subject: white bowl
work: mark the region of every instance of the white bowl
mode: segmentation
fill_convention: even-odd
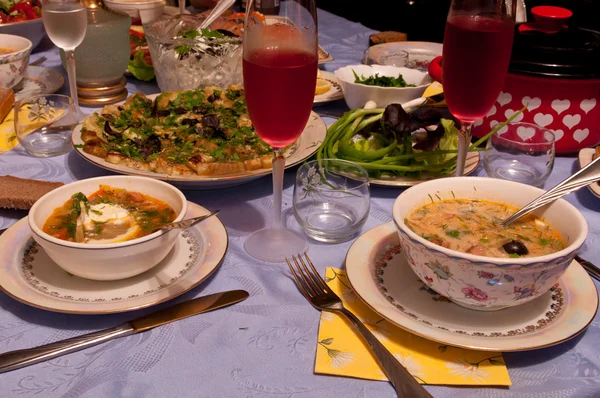
[[[15,50],[8,54],[0,55],[0,87],[8,88],[12,88],[18,84],[21,81],[29,63],[29,58],[32,48],[32,42],[24,37],[6,34],[0,34],[0,48]]]
[[[383,108],[390,104],[395,103],[402,104],[415,99],[421,97],[425,90],[433,81],[428,73],[409,68],[380,65],[350,65],[341,68],[335,71],[335,75],[340,81],[345,100],[350,109],[363,108],[368,101],[374,101],[379,108]],[[372,86],[356,83],[353,71],[357,73],[357,75],[367,77],[374,75],[396,77],[401,73],[407,84],[415,84],[417,87],[403,87],[405,88]]]
[[[24,37],[32,42],[32,49],[36,48],[44,37],[45,37],[46,33],[43,23],[42,18],[37,19],[10,23],[0,24],[0,34],[9,34]]]
[[[541,189],[511,181],[480,177],[450,177],[425,182],[410,188],[398,196],[393,206],[393,218],[399,233],[401,246],[413,270],[426,285],[459,305],[472,309],[488,311],[497,310],[522,304],[532,300],[547,292],[560,278],[587,237],[588,227],[585,219],[573,205],[562,199],[543,209],[537,210],[534,214],[543,219],[559,232],[565,241],[566,248],[555,253],[538,257],[504,258],[485,257],[451,250],[435,244],[421,237],[407,227],[404,221],[414,210],[438,198],[445,199],[471,199],[488,200],[514,206],[520,208],[543,193]]]
[[[163,13],[166,4],[166,0],[133,1],[120,0],[105,0],[105,3],[108,8],[115,11],[127,13],[133,20],[141,20],[142,24],[148,23],[160,17]]]
[[[172,230],[166,233],[159,231],[143,237],[124,242],[108,244],[90,244],[70,242],[53,237],[42,231],[43,225],[55,209],[63,205],[74,193],[81,192],[86,195],[96,192],[100,184],[104,184],[145,194],[168,203],[178,215],[175,221],[181,221],[187,212],[187,201],[182,192],[171,185],[161,181],[144,177],[122,176],[108,176],[82,180],[57,188],[40,198],[31,208],[27,219],[35,240],[55,263],[68,272],[79,277],[96,280],[116,280],[128,278],[142,273],[152,268],[165,258],[175,243],[179,230]]]

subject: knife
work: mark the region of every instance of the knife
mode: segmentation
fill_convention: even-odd
[[[0,373],[7,372],[58,357],[66,354],[84,349],[119,337],[127,336],[146,331],[165,324],[191,316],[210,311],[243,301],[250,296],[247,291],[241,290],[232,290],[200,297],[165,308],[115,327],[32,348],[7,352],[0,355]]]

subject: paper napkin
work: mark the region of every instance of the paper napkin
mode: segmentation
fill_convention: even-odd
[[[0,125],[0,153],[8,151],[14,148],[18,143],[14,128],[14,108],[8,114],[4,120]]]
[[[326,280],[329,285],[343,301],[346,308],[360,318],[379,340],[421,384],[511,386],[511,381],[501,353],[476,351],[458,348],[430,341],[410,333],[392,324],[366,306],[352,290],[344,272],[338,269],[326,268]],[[374,380],[388,380],[376,362],[370,351],[345,317],[323,310],[320,321],[315,368],[315,373],[353,377]]]

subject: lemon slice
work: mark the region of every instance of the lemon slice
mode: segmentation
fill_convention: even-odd
[[[315,95],[323,94],[327,92],[331,89],[332,85],[332,83],[326,80],[318,78],[316,84]]]

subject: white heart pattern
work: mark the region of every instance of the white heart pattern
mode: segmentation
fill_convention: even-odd
[[[581,120],[581,116],[579,115],[565,115],[564,119],[563,117],[563,122],[565,126],[571,129],[578,124]]]
[[[579,143],[580,143],[584,140],[589,136],[589,129],[585,128],[586,129],[579,129],[575,130],[573,134],[573,138]]]
[[[504,114],[507,119],[513,116],[516,112],[511,109],[507,109]],[[514,118],[511,123],[516,123],[522,120],[525,114],[521,113]]]
[[[474,127],[477,127],[483,124],[483,119],[478,119],[480,120],[476,120],[473,124]]]
[[[508,126],[503,126],[501,129],[496,132],[496,134],[501,135],[507,132],[508,130]],[[495,120],[491,120],[493,121],[490,121],[490,129],[494,129],[496,125],[497,125],[500,123]]]
[[[552,100],[551,107],[558,113],[556,114],[560,114],[566,110],[570,107],[570,101],[567,99],[563,100],[559,100],[557,99],[553,101]]]
[[[519,126],[517,129],[517,134],[523,141],[527,141],[532,138],[535,134],[536,132],[535,128],[531,127]]]
[[[494,115],[495,113],[496,115],[497,109],[495,105],[494,105],[487,114],[486,117],[489,117]]]
[[[503,106],[511,102],[512,98],[512,94],[508,93],[501,92],[497,100],[497,102],[501,104],[501,106]]]
[[[591,98],[593,99],[585,99],[581,102],[580,107],[586,114],[590,111],[595,107],[597,102],[595,98]]]
[[[537,97],[531,98],[528,96],[524,97],[523,96],[522,103],[525,106],[527,106],[527,110],[532,111],[538,108],[541,104],[541,99]]]
[[[538,125],[543,127],[547,126],[553,122],[553,118],[551,114],[547,114],[539,113],[534,116],[534,122]]]
[[[555,130],[553,131],[555,138],[555,142],[560,140],[564,135],[564,131],[562,130]]]

